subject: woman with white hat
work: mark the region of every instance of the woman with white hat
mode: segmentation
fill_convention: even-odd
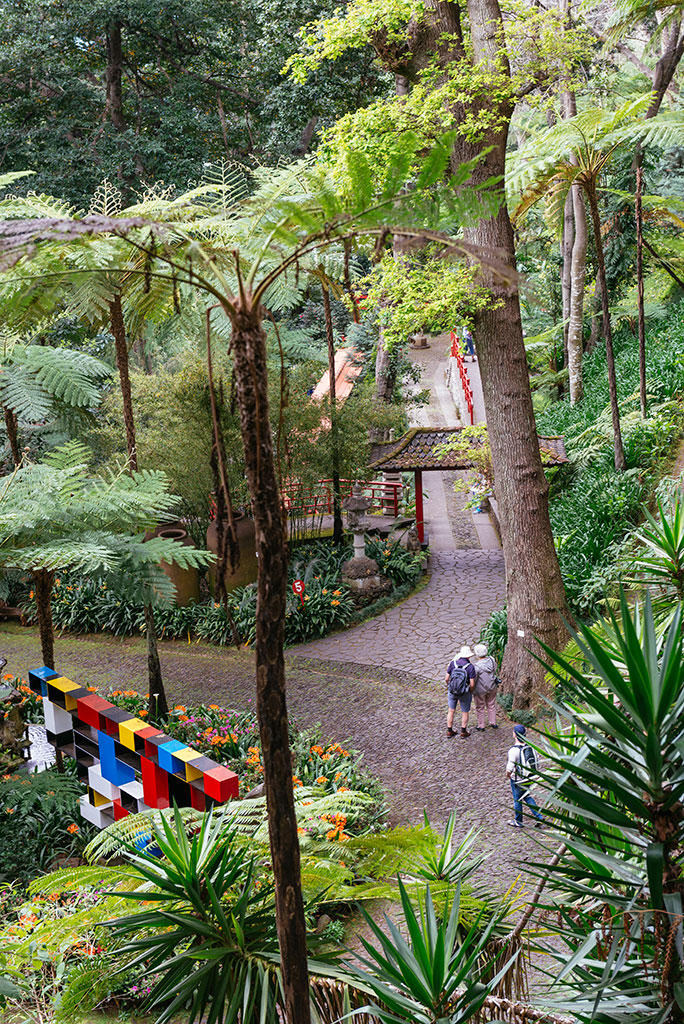
[[[476,677],[474,689],[474,695],[477,718],[477,731],[485,731],[485,709],[487,713],[489,726],[494,729],[498,728],[496,721],[496,701],[498,681],[498,669],[495,659],[488,654],[487,645],[480,643],[474,646],[475,657],[474,666]]]
[[[470,660],[473,656],[473,651],[465,644],[447,667],[445,681],[447,685],[448,706],[447,719],[447,735],[450,739],[458,734],[453,728],[454,713],[458,703],[461,710],[461,738],[467,738],[470,734],[468,727],[468,717],[472,701],[472,692],[475,685],[475,670]]]

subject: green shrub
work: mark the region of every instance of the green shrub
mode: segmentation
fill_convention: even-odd
[[[503,658],[507,641],[507,612],[505,607],[492,612],[481,631],[479,640],[487,645],[488,651],[500,667]]]

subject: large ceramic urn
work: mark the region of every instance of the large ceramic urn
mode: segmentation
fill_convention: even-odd
[[[258,561],[256,553],[255,532],[254,520],[237,510],[234,515],[239,553],[240,554],[239,565],[233,570],[228,563],[224,577],[226,590],[230,591],[256,581],[258,572]],[[207,549],[218,556],[217,522],[213,520],[209,525],[207,532]],[[209,581],[215,592],[217,565],[213,562],[209,568]]]
[[[200,596],[199,585],[199,571],[196,567],[183,568],[174,562],[170,563],[162,562],[160,566],[164,572],[174,584],[176,591],[176,604],[183,606],[199,601]],[[160,525],[150,536],[156,536],[171,539],[186,546],[196,547],[181,522]]]

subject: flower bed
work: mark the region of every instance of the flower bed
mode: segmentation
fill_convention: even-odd
[[[353,552],[348,545],[335,546],[321,541],[296,549],[289,567],[289,584],[286,596],[285,643],[291,645],[319,638],[348,625],[354,616],[354,605],[348,589],[341,581],[341,567]],[[85,578],[73,574],[55,579],[52,603],[53,620],[56,628],[79,633],[106,631],[119,636],[144,633],[144,611],[142,605],[128,594],[124,584],[107,584],[102,579]],[[225,605],[214,602],[186,606],[160,606],[155,609],[155,622],[159,637],[188,639],[195,638],[220,645],[252,644],[255,636],[256,584],[251,584],[231,592]],[[380,572],[391,580],[396,591],[416,583],[420,575],[422,560],[399,545],[368,539],[366,553],[378,562]],[[294,579],[304,580],[305,588],[303,602],[290,590]],[[36,615],[34,595],[31,591],[25,606],[28,618],[33,621]]]

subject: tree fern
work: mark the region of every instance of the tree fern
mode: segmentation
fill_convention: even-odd
[[[115,867],[99,863],[91,865],[81,865],[70,868],[63,868],[35,878],[29,883],[28,891],[31,896],[60,893],[75,890],[89,888],[114,890],[118,888],[128,888],[144,884],[144,880],[130,865]]]
[[[91,864],[100,861],[105,861],[120,857],[131,845],[135,845],[142,840],[146,843],[150,841],[155,827],[164,819],[172,819],[173,809],[147,811],[130,815],[100,831],[88,845],[85,850],[85,856]],[[203,813],[190,808],[182,808],[179,812],[188,834],[193,833],[203,819]]]

